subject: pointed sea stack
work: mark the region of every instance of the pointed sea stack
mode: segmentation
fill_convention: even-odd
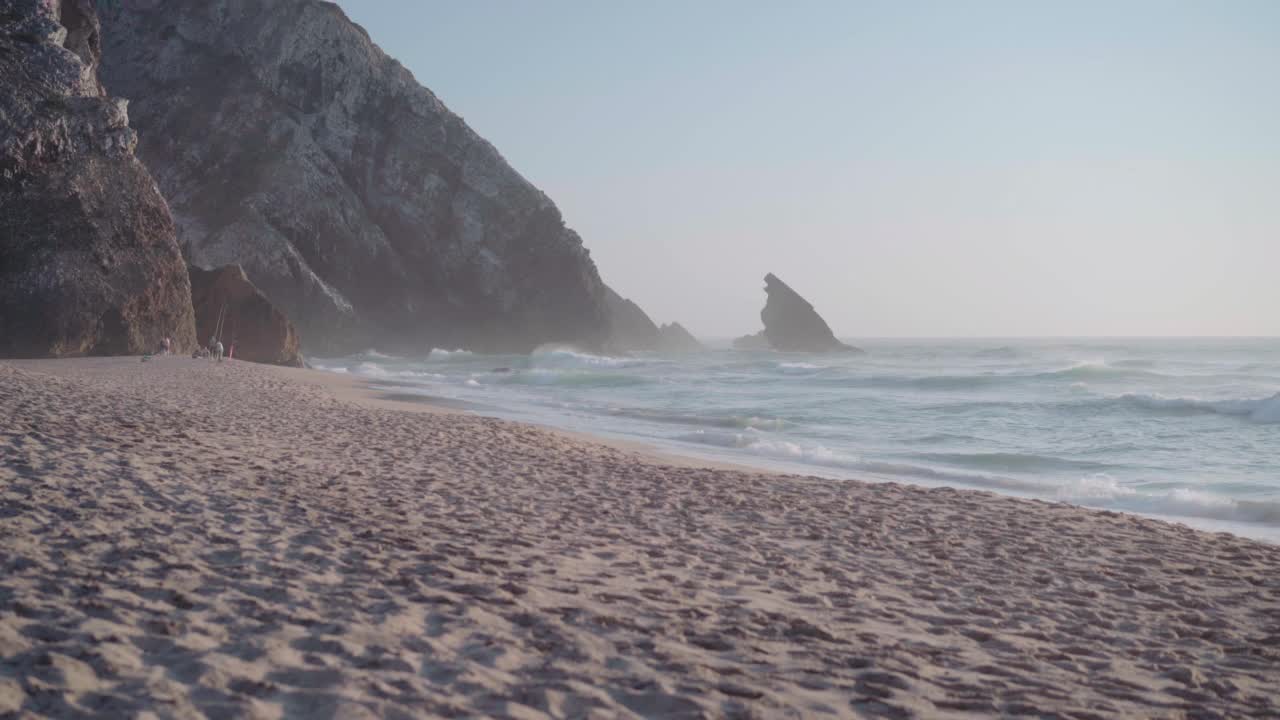
[[[30,357],[138,354],[156,351],[167,336],[180,351],[194,347],[195,337],[188,278],[176,240],[173,219],[150,174],[134,156],[136,136],[129,126],[126,102],[106,96],[98,79],[99,25],[92,0],[0,0],[0,357]]]
[[[767,302],[760,315],[765,329],[759,333],[738,338],[734,343],[736,349],[771,349],[790,352],[862,352],[858,349],[837,340],[827,323],[817,313],[811,304],[775,275],[770,273],[765,276]]]

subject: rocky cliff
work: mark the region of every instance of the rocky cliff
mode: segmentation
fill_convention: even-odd
[[[91,0],[0,0],[0,356],[57,356],[154,352],[168,335],[182,351],[195,345],[188,276],[175,239],[174,225],[167,206],[146,169],[133,157],[137,138],[129,126],[125,102],[106,96],[98,80],[99,28]]]
[[[607,349],[620,352],[633,351],[691,352],[704,349],[701,343],[678,323],[672,323],[659,327],[638,304],[618,294],[612,288],[606,287],[606,298],[610,319],[610,332]]]
[[[765,278],[766,304],[760,315],[765,328],[759,333],[737,339],[733,345],[739,349],[772,349],[781,351],[804,352],[861,351],[836,339],[830,328],[809,302],[770,272]]]
[[[204,344],[216,336],[229,351],[234,347],[234,358],[248,361],[297,367],[303,366],[298,334],[290,321],[250,282],[239,265],[229,265],[218,269],[206,270],[194,267],[189,268],[198,339]]]
[[[489,351],[525,351],[545,342],[568,342],[594,348],[605,342],[609,325],[604,286],[588,253],[549,198],[514,171],[496,151],[332,4],[315,0],[128,0],[103,10],[103,80],[111,92],[130,98],[133,118],[141,137],[139,152],[170,202],[186,259],[204,268],[239,263],[256,286],[295,322],[311,352],[338,352],[376,346],[411,350],[431,345]]]

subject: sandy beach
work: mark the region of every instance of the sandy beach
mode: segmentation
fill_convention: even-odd
[[[654,456],[642,450],[398,399],[338,374],[166,357],[0,362],[0,717],[848,717],[1280,717],[1280,547],[1134,516],[974,492],[772,475]]]

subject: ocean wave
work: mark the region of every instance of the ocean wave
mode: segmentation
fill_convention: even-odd
[[[529,359],[531,366],[542,368],[559,368],[563,369],[582,368],[586,369],[603,368],[625,368],[651,364],[651,361],[641,358],[603,356],[586,353],[564,348],[540,348],[531,353]]]
[[[1162,492],[1150,492],[1121,484],[1107,474],[1093,474],[1081,478],[1074,483],[1058,490],[1057,499],[1076,504],[1102,507],[1136,513],[1250,523],[1280,524],[1280,500],[1252,500],[1232,498],[1197,489],[1177,488]]]
[[[974,453],[921,453],[913,456],[928,462],[1004,472],[1042,472],[1060,470],[1096,471],[1109,467],[1101,463],[1028,453],[990,452],[976,452]]]
[[[396,360],[401,358],[397,356],[382,353],[372,348],[359,353],[359,357],[367,358],[375,360]]]
[[[722,433],[700,430],[695,432],[677,436],[676,440],[710,446],[742,450],[752,454],[770,458],[828,467],[855,469],[859,467],[860,461],[857,457],[838,452],[817,444],[807,445],[781,439],[771,438],[749,430],[742,433]]]
[[[938,483],[958,483],[964,486],[976,488],[1045,492],[1051,488],[1044,484],[995,475],[959,472],[925,466],[864,460],[856,456],[833,450],[819,444],[808,444],[775,438],[753,432],[735,433],[721,433],[706,431],[699,431],[675,437],[679,441],[745,451],[751,454],[774,459],[859,472],[881,476],[932,481]]]
[[[606,370],[598,371],[575,369],[532,368],[493,375],[491,384],[543,386],[590,387],[596,388],[625,387],[653,384],[661,380],[657,378],[612,372]]]
[[[1241,417],[1257,423],[1267,424],[1280,423],[1280,392],[1268,397],[1251,399],[1204,400],[1199,398],[1181,397],[1167,397],[1154,394],[1127,393],[1113,400],[1147,410],[1171,414],[1216,414]]]
[[[428,354],[428,359],[436,361],[452,361],[465,360],[472,357],[473,353],[470,351],[459,349],[450,350],[438,348],[432,348]]]
[[[974,352],[972,357],[987,359],[1014,359],[1022,357],[1024,353],[1016,348],[1009,346],[998,346],[1000,347],[986,348]]]
[[[1037,373],[1030,377],[1045,379],[1098,380],[1144,378],[1161,378],[1170,376],[1148,370],[1134,367],[1119,367],[1103,362],[1088,362],[1075,365],[1071,367],[1053,371]]]
[[[788,370],[798,370],[805,371],[826,369],[825,366],[804,362],[782,362],[777,364],[777,368],[785,371]]]
[[[313,363],[312,367],[316,369],[331,372],[353,374],[374,378],[385,379],[397,378],[402,379],[430,380],[434,381],[446,379],[444,375],[425,371],[409,370],[395,370],[389,369],[378,363],[365,360],[344,365],[329,365]]]
[[[613,407],[608,410],[610,415],[645,421],[660,423],[731,429],[783,430],[793,424],[781,418],[738,414],[714,415],[698,415],[676,412],[667,412],[638,409]]]

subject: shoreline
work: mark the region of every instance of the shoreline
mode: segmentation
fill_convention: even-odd
[[[384,716],[491,715],[522,717],[918,716],[1027,715],[1274,717],[1280,710],[1280,547],[1137,516],[969,490],[823,479],[692,464],[548,429],[374,395],[364,379],[314,371],[164,357],[0,362],[0,510],[0,713],[119,715],[149,710],[163,714]]]
[[[317,372],[342,378],[353,387],[363,386],[353,398],[359,401],[403,400],[405,404],[387,405],[407,410],[468,412],[505,421],[531,425],[587,442],[595,442],[634,451],[652,460],[683,466],[731,469],[746,472],[815,477],[841,482],[903,483],[925,488],[953,487],[958,490],[983,492],[1005,497],[1061,504],[1096,511],[1116,512],[1181,525],[1204,532],[1225,532],[1258,541],[1280,546],[1280,525],[1204,516],[1165,514],[1080,502],[1078,498],[1053,498],[1027,491],[999,490],[948,479],[937,479],[907,475],[892,475],[792,462],[782,459],[731,453],[709,447],[674,447],[646,439],[638,439],[567,429],[553,424],[509,416],[502,407],[466,400],[413,393],[389,393],[383,389],[388,387],[423,388],[421,384],[395,379],[317,369],[307,369],[303,372]],[[1231,500],[1242,505],[1250,505],[1250,500]],[[1049,493],[1055,488],[1046,485],[1043,493]]]

